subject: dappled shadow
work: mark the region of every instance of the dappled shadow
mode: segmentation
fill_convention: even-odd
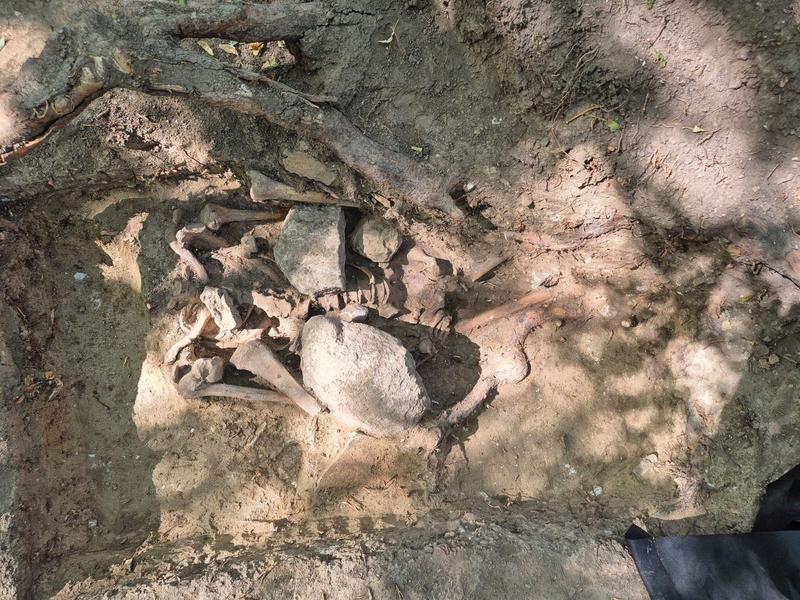
[[[484,235],[514,256],[492,278],[457,295],[462,317],[523,294],[548,275],[556,293],[582,300],[584,318],[538,328],[525,344],[533,372],[523,384],[503,387],[486,408],[460,432],[435,481],[423,456],[344,431],[324,416],[317,424],[282,408],[236,406],[229,402],[181,402],[139,431],[163,458],[154,468],[163,537],[170,540],[211,532],[239,535],[250,543],[261,542],[284,523],[327,517],[371,518],[376,506],[388,514],[421,513],[440,500],[465,509],[484,504],[536,516],[538,507],[588,523],[605,516],[619,533],[637,516],[665,532],[746,530],[763,485],[797,462],[796,389],[798,384],[797,288],[759,261],[789,272],[783,256],[796,247],[793,166],[798,69],[792,61],[798,42],[793,3],[656,2],[651,12],[644,2],[581,3],[556,0],[542,3],[504,1],[455,3],[444,13],[428,5],[411,10],[380,2],[350,24],[306,39],[309,68],[289,71],[287,80],[303,90],[340,94],[344,112],[376,138],[398,149],[423,148],[421,159],[477,184],[466,202],[489,224]],[[253,120],[188,102],[118,92],[58,139],[65,154],[87,154],[83,162],[60,161],[54,149],[43,148],[23,170],[53,168],[56,176],[83,169],[127,174],[138,168],[155,175],[182,165],[189,170],[256,167],[295,184],[279,166],[282,147],[296,145],[295,137]],[[462,397],[478,377],[476,344],[454,336],[419,371],[442,406]],[[611,218],[618,213],[631,218],[634,226],[559,253],[506,240],[502,232],[542,231],[557,235],[575,221]],[[142,233],[156,274],[175,261],[159,237],[171,218],[164,205]],[[377,61],[373,39],[400,15],[400,47],[380,48]],[[413,348],[420,329],[390,320],[384,325]],[[124,122],[110,138],[75,138],[93,126]],[[124,217],[107,212],[102,216],[119,226],[148,202],[125,200]],[[736,241],[756,241],[765,258],[754,261],[736,252]],[[174,290],[147,285],[144,292],[162,310]],[[243,190],[212,197],[245,207]],[[191,138],[169,145],[174,127],[191,130]],[[186,205],[192,210],[212,196],[198,192]],[[130,141],[159,142],[159,148],[137,149]],[[425,37],[413,34],[439,24],[443,29]],[[170,405],[157,393],[153,407]]]

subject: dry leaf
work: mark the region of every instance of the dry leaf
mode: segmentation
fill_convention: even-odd
[[[218,48],[224,52],[231,55],[238,56],[238,52],[235,46],[234,46],[230,44],[220,44],[219,43]]]
[[[706,130],[698,126],[695,126],[690,130],[694,133],[701,133],[706,131]]]
[[[264,46],[264,42],[254,42],[249,44],[248,43],[248,47],[251,52],[253,56],[257,57],[261,52]]]
[[[274,57],[264,62],[261,67],[261,71],[266,70],[277,67],[280,65],[279,61],[275,58]]]
[[[213,50],[209,44],[204,40],[197,40],[197,45],[201,47],[205,52],[211,56],[215,56]]]

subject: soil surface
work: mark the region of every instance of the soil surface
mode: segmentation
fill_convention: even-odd
[[[701,0],[452,0],[371,0],[303,39],[300,65],[278,44],[259,57],[215,52],[220,60],[269,69],[277,79],[304,91],[336,95],[342,112],[371,138],[422,161],[468,191],[460,200],[484,236],[509,258],[480,283],[461,276],[446,300],[460,320],[543,287],[576,310],[576,318],[546,322],[524,344],[532,371],[522,383],[502,387],[435,460],[392,439],[375,439],[346,430],[327,414],[311,419],[295,408],[179,397],[162,352],[179,337],[177,311],[200,291],[166,243],[175,208],[194,216],[206,202],[251,208],[244,172],[251,167],[288,183],[300,182],[280,166],[284,152],[302,148],[337,171],[341,189],[365,207],[347,210],[350,228],[361,214],[386,212],[363,183],[326,150],[261,121],[184,99],[119,90],[105,94],[28,156],[0,167],[0,185],[31,193],[0,197],[0,295],[21,333],[15,341],[22,383],[4,400],[20,509],[28,520],[33,597],[102,597],[124,587],[132,597],[245,597],[479,597],[540,598],[646,597],[620,537],[634,520],[655,534],[747,532],[764,486],[800,461],[800,345],[797,322],[800,276],[785,257],[800,246],[800,133],[800,10],[797,3]],[[398,337],[413,355],[437,412],[463,397],[478,379],[480,350],[509,340],[513,319],[441,339],[428,327],[373,316],[371,323]],[[25,58],[38,55],[48,35],[83,10],[118,11],[117,2],[5,0],[0,5],[0,88],[11,82]],[[453,224],[389,210],[410,243],[440,245]],[[248,269],[227,269],[207,256],[211,277],[234,289],[259,281]],[[450,585],[414,587],[437,569],[450,570]],[[262,247],[272,248],[279,223],[254,228]],[[220,232],[233,245],[254,226],[236,223]],[[521,562],[498,582],[489,571],[513,557]],[[419,350],[422,338],[435,342],[432,358]],[[287,351],[283,358],[296,370],[300,360]],[[546,584],[560,568],[560,584]]]

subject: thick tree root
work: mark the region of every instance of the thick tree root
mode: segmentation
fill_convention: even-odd
[[[269,81],[261,74],[233,68],[201,53],[184,50],[179,44],[181,37],[220,37],[240,41],[298,40],[309,30],[325,26],[336,8],[317,2],[299,4],[278,2],[265,5],[218,6],[187,9],[171,2],[137,2],[126,6],[126,16],[115,18],[91,12],[74,30],[64,30],[48,41],[40,57],[26,62],[13,86],[0,96],[0,158],[9,158],[61,120],[76,113],[97,96],[113,88],[129,88],[153,94],[166,93],[197,98],[217,106],[262,118],[329,147],[345,163],[383,191],[424,209],[435,209],[459,220],[464,215],[447,192],[446,182],[411,159],[367,138],[342,113],[328,103],[336,99],[304,94],[285,85]]]

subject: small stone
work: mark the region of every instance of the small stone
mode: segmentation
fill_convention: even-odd
[[[429,337],[425,337],[420,340],[418,347],[419,350],[422,354],[429,355],[433,354],[435,350],[433,343]]]
[[[399,434],[415,425],[430,407],[430,400],[410,354],[395,337],[369,325],[343,322],[326,316],[315,316],[308,321],[303,329],[301,367],[304,383],[337,420],[347,426],[377,437]]]
[[[774,365],[778,364],[780,360],[779,356],[775,354],[771,354],[768,358],[768,362],[770,365]]]
[[[388,263],[403,243],[402,237],[396,228],[380,217],[368,217],[359,222],[352,234],[351,241],[354,250],[363,256],[377,263]]]
[[[368,319],[369,311],[367,307],[359,304],[348,304],[339,314],[339,316],[342,321],[349,322],[364,322]]]
[[[86,273],[82,272],[75,272],[73,276],[74,280],[78,282],[83,282],[88,276]]]
[[[289,211],[274,249],[275,262],[293,286],[303,294],[315,296],[330,292],[341,291],[345,286],[345,248],[344,239],[345,219],[341,209],[334,206],[297,206]]]
[[[603,493],[603,489],[601,486],[597,485],[593,487],[591,491],[591,495],[596,498],[601,496]]]
[[[332,185],[336,179],[336,173],[326,165],[306,153],[293,151],[286,154],[282,160],[282,164],[287,171],[305,178],[318,181],[328,186]]]
[[[200,298],[202,303],[207,307],[211,314],[214,321],[219,329],[220,333],[226,333],[238,327],[242,324],[241,318],[229,293],[225,289],[210,287],[206,287],[201,294]]]

